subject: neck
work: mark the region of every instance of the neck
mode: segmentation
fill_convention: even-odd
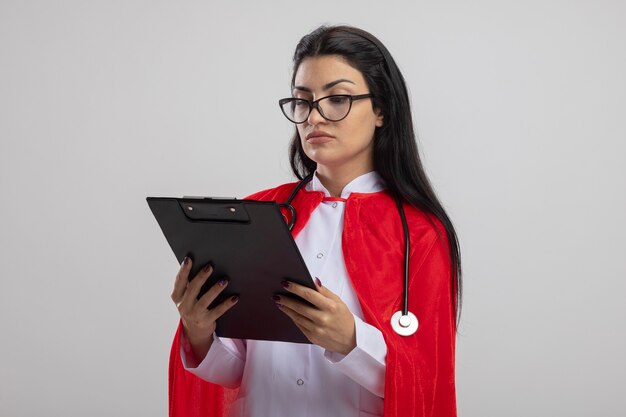
[[[333,197],[340,197],[342,191],[346,185],[356,178],[373,170],[373,164],[364,165],[351,167],[351,166],[342,165],[337,167],[331,167],[320,165],[318,163],[316,176]]]

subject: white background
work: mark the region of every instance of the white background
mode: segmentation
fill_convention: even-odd
[[[137,1],[0,1],[0,406],[0,416],[166,416],[167,359],[178,316],[169,296],[178,265],[145,202],[145,196],[215,195],[239,197],[292,180],[287,159],[287,144],[292,128],[280,113],[276,100],[289,95],[291,56],[299,38],[322,23],[350,23],[372,32],[386,44],[403,72],[410,89],[420,149],[433,184],[455,224],[462,244],[465,291],[463,315],[457,345],[457,386],[459,416],[618,416],[624,413],[625,290],[626,174],[626,4],[622,1],[322,1],[297,2]]]

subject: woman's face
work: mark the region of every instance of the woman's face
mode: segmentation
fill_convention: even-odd
[[[373,142],[375,128],[383,125],[383,118],[373,106],[370,98],[353,101],[348,117],[336,122],[328,121],[319,114],[318,110],[314,108],[305,122],[297,125],[302,146],[306,155],[318,164],[318,169],[328,168],[333,169],[346,165],[352,170],[373,170]],[[348,64],[342,57],[335,55],[329,55],[303,59],[297,71],[294,81],[293,96],[313,101],[326,96],[340,94],[355,95],[366,94],[370,92],[361,72]]]

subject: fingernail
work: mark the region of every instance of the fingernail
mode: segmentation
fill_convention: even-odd
[[[279,296],[275,295],[271,297],[273,298],[272,299],[275,301],[280,301],[281,298]]]
[[[238,302],[239,298],[239,297],[235,295],[236,296],[232,296],[230,300],[231,300],[232,303],[234,303]]]
[[[290,283],[287,281],[282,281],[281,284],[284,288],[288,288],[290,287]]]
[[[212,268],[211,264],[207,264],[203,269],[203,272],[207,273],[208,272],[212,269]]]
[[[225,279],[223,279],[219,281],[218,284],[223,287],[229,282]]]
[[[182,265],[185,266],[188,264],[189,259],[186,255],[183,260]]]
[[[317,286],[322,287],[322,284],[319,278],[317,277],[316,276],[315,281],[317,285]]]
[[[279,303],[275,303],[278,308],[282,310],[284,306],[284,305]]]

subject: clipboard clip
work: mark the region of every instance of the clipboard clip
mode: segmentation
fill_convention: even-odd
[[[231,201],[236,200],[238,199],[234,197],[215,197],[197,196],[184,196],[181,198],[186,199],[193,199],[210,200],[214,200],[218,201],[223,200],[227,200]]]
[[[196,221],[204,221],[246,223],[250,223],[250,217],[242,201],[232,198],[194,197],[189,197],[185,196],[181,202],[179,199],[179,204],[185,215],[189,220]]]

